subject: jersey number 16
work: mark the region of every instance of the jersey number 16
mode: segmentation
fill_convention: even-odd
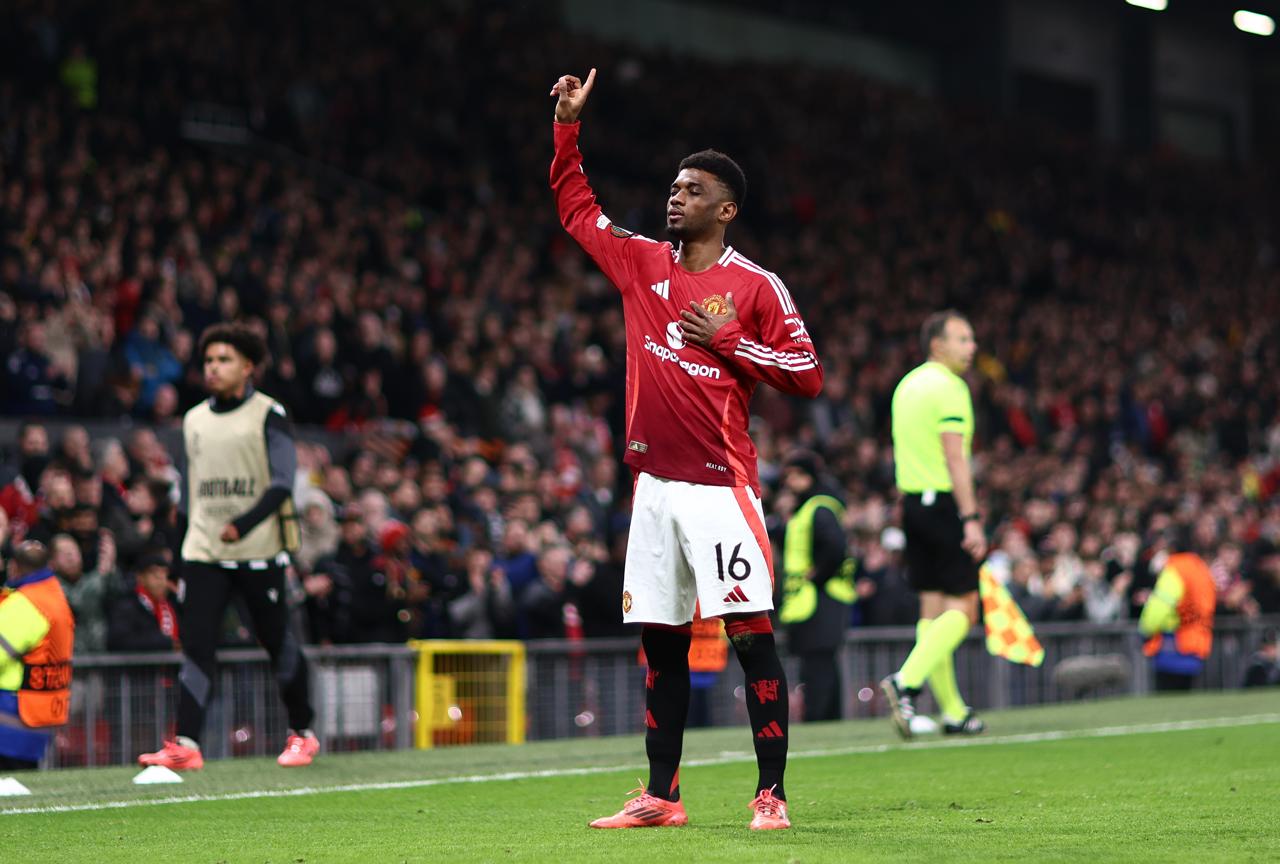
[[[736,581],[744,581],[750,576],[751,566],[749,561],[739,556],[742,543],[738,542],[733,549],[729,559],[727,571],[729,576]],[[718,577],[719,581],[725,581],[726,569],[724,561],[722,542],[715,544]]]

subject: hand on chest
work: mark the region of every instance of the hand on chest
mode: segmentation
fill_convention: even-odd
[[[638,278],[637,305],[643,309],[647,328],[654,331],[654,336],[665,335],[669,343],[683,343],[680,325],[682,311],[689,310],[691,302],[713,315],[724,315],[730,310],[726,295],[732,293],[738,321],[750,336],[758,331],[753,318],[752,291],[741,280],[730,277],[719,267],[720,274],[707,272],[694,274],[687,273],[677,266],[666,269],[655,269]],[[672,349],[679,350],[683,345],[671,344]]]

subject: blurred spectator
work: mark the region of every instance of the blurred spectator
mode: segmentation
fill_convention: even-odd
[[[519,597],[529,585],[533,584],[538,578],[538,564],[537,557],[533,552],[535,541],[530,533],[528,523],[522,518],[513,518],[508,520],[503,537],[501,553],[495,564],[503,573],[514,594]]]
[[[179,380],[183,368],[163,341],[159,323],[151,313],[141,318],[136,329],[130,335],[124,344],[124,357],[139,388],[135,409],[141,416],[148,416],[152,412],[160,389]],[[167,417],[172,418],[174,406],[170,404],[167,410]]]
[[[557,545],[545,550],[538,556],[536,565],[538,578],[527,586],[519,598],[525,630],[521,635],[527,639],[566,638],[566,605],[570,602],[572,589],[589,580],[593,568],[590,562],[573,559],[571,551],[566,545]],[[576,609],[570,615],[578,615]]]
[[[1116,575],[1111,581],[1107,580],[1106,566],[1102,561],[1094,560],[1084,564],[1084,581],[1086,618],[1093,623],[1108,623],[1120,620],[1127,616],[1127,598],[1132,576],[1123,572]]]
[[[109,534],[103,533],[100,540],[96,568],[88,572],[84,569],[80,547],[74,538],[67,534],[58,534],[52,538],[50,564],[62,587],[75,618],[76,631],[75,648],[76,655],[99,653],[107,649],[108,609],[115,599],[115,546]]]
[[[117,538],[120,553],[127,561],[133,561],[145,547],[152,544],[156,533],[159,504],[154,486],[145,476],[134,473],[123,493],[123,508],[116,507],[111,510],[111,520],[109,527]]]
[[[70,524],[75,507],[74,487],[68,472],[51,464],[42,472],[36,500],[38,508],[36,521],[27,528],[27,536],[50,547],[53,534],[70,531]]]
[[[113,604],[108,631],[108,646],[111,651],[172,651],[180,649],[179,617],[170,576],[170,558],[167,550],[151,549],[143,553],[138,560],[133,590]]]
[[[403,639],[409,621],[398,616],[404,607],[391,596],[394,590],[381,566],[379,551],[373,545],[363,509],[352,503],[343,510],[340,525],[341,539],[333,556],[320,559],[315,566],[315,574],[327,576],[340,589],[322,594],[325,624],[315,629],[328,634],[334,643],[363,642],[395,642]]]
[[[378,534],[381,555],[377,560],[377,568],[386,579],[386,593],[395,608],[398,637],[392,641],[401,641],[407,638],[423,637],[434,638],[446,636],[447,625],[436,613],[441,601],[432,596],[432,587],[411,556],[411,528],[396,520],[386,520]]]
[[[1267,628],[1261,636],[1258,649],[1250,656],[1243,679],[1243,687],[1263,687],[1280,685],[1280,650],[1277,645],[1278,639],[1276,628]]]
[[[1035,558],[1018,558],[1012,569],[1007,587],[1012,598],[1023,611],[1029,621],[1047,620],[1045,612],[1047,604],[1043,594],[1043,587]]]
[[[84,44],[76,43],[71,46],[70,54],[61,66],[60,77],[62,82],[72,94],[78,107],[88,110],[96,107],[98,99],[98,69],[96,60],[86,55]]]
[[[442,638],[453,635],[447,606],[463,589],[461,581],[451,567],[448,554],[449,544],[444,535],[446,508],[423,508],[413,514],[413,523],[398,542],[401,555],[406,554],[411,571],[416,573],[426,591],[426,596],[417,602],[419,620],[412,631],[417,638]]]
[[[859,526],[854,538],[853,547],[858,565],[854,575],[857,598],[853,611],[853,621],[862,626],[907,626],[915,623],[918,618],[919,598],[909,585],[902,556],[905,545],[905,538],[900,528],[894,526],[886,527],[878,534],[869,526]]]
[[[318,490],[309,490],[297,499],[301,514],[300,524],[301,532],[300,550],[294,556],[295,564],[305,573],[312,572],[317,561],[334,554],[338,546],[340,534],[338,523],[335,519],[333,505],[329,498]]]
[[[5,396],[6,413],[17,415],[50,415],[58,413],[70,400],[69,381],[66,370],[53,361],[46,349],[45,326],[42,322],[31,321],[22,328],[19,347],[7,358],[7,384]]]
[[[81,425],[69,425],[63,429],[54,459],[75,477],[94,470],[94,464],[91,449],[91,440],[87,429]]]
[[[48,435],[44,426],[33,423],[25,423],[19,428],[17,458],[3,469],[4,477],[0,481],[0,505],[8,515],[15,540],[24,539],[27,529],[39,519],[39,505],[36,494],[50,456]]]
[[[514,632],[515,608],[510,588],[501,570],[494,567],[492,553],[482,547],[474,547],[466,553],[465,563],[466,591],[449,603],[448,611],[454,627],[454,635],[459,638],[480,639],[509,638]]]
[[[324,425],[340,408],[347,390],[347,381],[339,367],[337,341],[332,331],[326,328],[313,333],[311,351],[303,357],[298,372],[300,399],[295,410],[295,416],[301,422]]]
[[[627,517],[619,517],[612,527],[612,539],[606,550],[603,545],[594,540],[581,546],[581,557],[590,561],[589,578],[585,567],[579,567],[579,583],[574,596],[574,602],[581,616],[583,635],[587,638],[617,638],[637,631],[637,627],[624,625],[622,618],[621,599],[623,592],[623,570],[629,533]]]

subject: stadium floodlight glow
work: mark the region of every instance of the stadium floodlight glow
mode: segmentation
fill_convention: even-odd
[[[1234,13],[1233,20],[1236,27],[1243,32],[1261,36],[1271,36],[1275,31],[1275,20],[1267,15],[1244,10],[1239,10]]]
[[[1166,11],[1168,4],[1168,0],[1125,0],[1128,4],[1134,6],[1154,11]]]

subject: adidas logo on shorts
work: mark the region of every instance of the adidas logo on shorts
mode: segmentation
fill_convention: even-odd
[[[731,592],[723,598],[722,602],[727,603],[738,603],[749,602],[749,599],[742,590],[740,586],[736,586]]]

